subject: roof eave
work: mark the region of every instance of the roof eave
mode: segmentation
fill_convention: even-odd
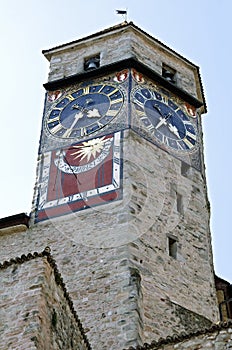
[[[153,80],[159,83],[164,87],[181,97],[181,98],[195,107],[198,108],[202,107],[204,105],[204,101],[199,100],[194,97],[182,89],[168,81],[159,74],[140,62],[134,57],[130,57],[130,58],[115,62],[111,64],[103,66],[97,69],[81,73],[76,74],[68,77],[57,80],[51,81],[44,84],[44,88],[48,91],[53,91],[60,88],[76,83],[83,80],[98,77],[113,72],[118,69],[135,68],[141,73],[148,76]]]

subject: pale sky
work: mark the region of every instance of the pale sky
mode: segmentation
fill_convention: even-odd
[[[1,55],[0,75],[1,79],[1,134],[0,143],[1,149],[0,218],[23,212],[30,213],[35,176],[36,162],[37,157],[45,91],[42,84],[46,82],[49,66],[41,51],[79,38],[122,22],[122,17],[115,14],[115,9],[128,9],[128,19],[200,67],[208,109],[208,113],[203,117],[205,154],[208,188],[212,214],[211,225],[215,270],[219,276],[232,282],[230,225],[232,192],[231,125],[232,74],[231,69],[232,46],[231,41],[231,24],[232,2],[228,0],[175,0],[111,1],[101,0],[95,1],[71,0],[67,1],[55,0],[14,0],[1,2],[0,17]]]

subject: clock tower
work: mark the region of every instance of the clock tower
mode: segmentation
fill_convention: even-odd
[[[214,274],[209,223],[209,208],[204,167],[201,117],[207,111],[198,67],[130,22],[126,22],[84,38],[43,51],[50,64],[48,82],[44,84],[46,93],[38,160],[37,173],[29,238],[31,246],[50,246],[82,324],[94,349],[123,349],[202,326],[218,321],[218,314],[214,282]]]

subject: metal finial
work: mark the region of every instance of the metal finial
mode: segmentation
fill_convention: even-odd
[[[122,15],[124,19],[124,21],[128,22],[127,21],[127,9],[125,10],[116,10],[116,14]]]

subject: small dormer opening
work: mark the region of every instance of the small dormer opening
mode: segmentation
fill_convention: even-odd
[[[177,73],[175,69],[172,68],[165,64],[163,64],[162,67],[162,75],[165,79],[173,84],[176,84],[176,73]]]
[[[96,69],[100,67],[100,54],[95,55],[90,57],[85,58],[84,61],[84,70],[87,71]]]

